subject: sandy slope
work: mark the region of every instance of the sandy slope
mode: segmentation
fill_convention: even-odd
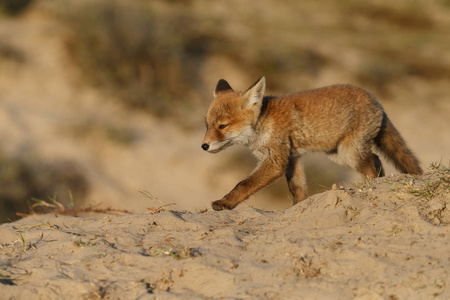
[[[234,211],[206,212],[170,211],[119,216],[109,215],[95,215],[79,217],[56,215],[36,215],[0,227],[0,241],[1,287],[3,299],[61,299],[93,299],[105,297],[109,299],[170,299],[179,298],[290,299],[448,299],[450,295],[450,170],[442,169],[415,179],[404,175],[363,182],[355,189],[337,189],[313,196],[292,208],[276,212],[267,212],[241,205]],[[20,235],[25,239],[25,249],[21,240]]]

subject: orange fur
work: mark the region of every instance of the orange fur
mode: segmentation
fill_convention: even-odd
[[[412,174],[422,174],[419,163],[390,121],[375,97],[361,88],[350,85],[337,85],[276,97],[264,97],[265,81],[264,76],[244,92],[235,92],[224,79],[219,80],[214,94],[215,98],[207,113],[206,120],[207,131],[202,145],[203,149],[211,153],[216,153],[234,144],[241,144],[250,148],[259,161],[257,167],[248,178],[242,181],[229,193],[219,200],[212,203],[214,210],[232,209],[251,195],[285,174],[295,204],[306,198],[306,186],[300,158],[307,151],[323,151],[335,162],[352,167],[364,176],[372,178],[384,175],[383,167],[377,155],[372,152],[375,146],[392,161],[399,171]]]

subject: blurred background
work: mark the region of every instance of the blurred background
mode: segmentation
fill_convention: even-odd
[[[39,0],[0,0],[0,222],[17,219],[16,212],[27,213],[37,200],[56,201],[67,208],[82,207],[112,208],[140,212],[172,203],[171,209],[202,210],[227,193],[254,168],[255,162],[248,150],[236,147],[215,155],[206,154],[200,147],[204,133],[204,117],[218,79],[225,78],[235,90],[246,90],[258,77],[266,76],[268,93],[274,95],[339,83],[359,84],[377,96],[389,116],[426,168],[433,161],[443,161],[447,166],[450,158],[450,0],[366,0],[304,0],[217,1],[199,0],[69,0],[61,1]],[[328,190],[333,183],[350,185],[360,179],[355,172],[335,165],[319,154],[311,154],[304,159],[310,194]],[[284,179],[251,198],[246,204],[265,209],[279,209],[291,206],[291,199]],[[396,172],[391,168],[386,168],[388,174]]]

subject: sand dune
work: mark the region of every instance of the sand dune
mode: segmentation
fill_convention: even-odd
[[[211,31],[214,41],[223,34],[236,43],[224,52],[212,51],[198,70],[199,84],[190,91],[199,95],[197,106],[186,111],[185,117],[192,121],[189,128],[181,129],[171,118],[161,119],[139,109],[130,109],[114,91],[91,82],[70,52],[70,28],[55,15],[51,1],[37,1],[26,15],[14,18],[2,18],[0,25],[0,154],[5,160],[35,161],[45,167],[70,161],[88,182],[84,198],[74,195],[78,205],[102,203],[100,208],[126,209],[133,213],[94,213],[34,215],[0,226],[0,299],[205,299],[450,299],[450,170],[441,168],[417,178],[402,175],[361,182],[355,188],[335,189],[311,197],[294,207],[271,212],[255,208],[286,208],[290,196],[265,190],[232,211],[204,211],[211,201],[219,199],[251,172],[251,161],[229,151],[214,156],[206,155],[200,147],[204,132],[204,115],[217,79],[226,77],[236,89],[244,88],[259,76],[266,75],[276,94],[344,82],[360,84],[376,93],[394,124],[425,166],[437,158],[447,162],[450,145],[448,130],[450,125],[448,27],[450,19],[444,5],[429,3],[424,9],[402,10],[417,7],[405,0],[386,7],[373,0],[365,5],[347,2],[292,1],[286,6],[274,1],[263,1],[249,19],[245,13],[252,4],[241,2],[178,1],[200,16],[216,16],[223,31]],[[327,189],[324,178],[328,176],[334,182],[342,180],[319,160],[313,161],[316,177],[307,173],[308,183]],[[57,193],[21,195],[23,203],[35,196],[44,199]],[[17,175],[19,192],[30,186]],[[47,168],[36,168],[36,178],[42,178]],[[177,203],[164,209],[146,209],[164,204]],[[174,79],[168,76],[160,82],[171,84]],[[184,110],[183,101],[175,99],[175,104]],[[73,8],[70,1],[62,6],[69,11]],[[138,191],[147,191],[155,196],[145,197]],[[173,0],[166,7],[180,8]],[[300,62],[294,69],[291,65],[292,58]],[[359,18],[347,18],[350,12]],[[155,104],[165,101],[155,97]],[[242,9],[228,10],[233,5]],[[373,87],[381,81],[382,88]],[[261,37],[252,42],[251,36]]]
[[[94,299],[98,298],[119,299],[202,299],[206,298],[263,299],[450,299],[450,169],[441,168],[417,178],[401,175],[363,182],[353,189],[336,189],[313,196],[291,208],[275,212],[262,211],[243,204],[233,211],[149,211],[141,214],[68,216],[60,215],[34,215],[0,227],[1,257],[0,281],[3,299]]]

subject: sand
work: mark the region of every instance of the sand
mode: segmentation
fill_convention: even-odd
[[[203,299],[207,298],[252,299],[450,299],[450,170],[444,167],[416,178],[406,175],[399,175],[361,182],[353,188],[338,188],[313,196],[286,210],[264,211],[242,204],[232,211],[182,211],[155,209],[139,214],[92,214],[73,216],[57,214],[33,215],[0,227],[1,299]]]

